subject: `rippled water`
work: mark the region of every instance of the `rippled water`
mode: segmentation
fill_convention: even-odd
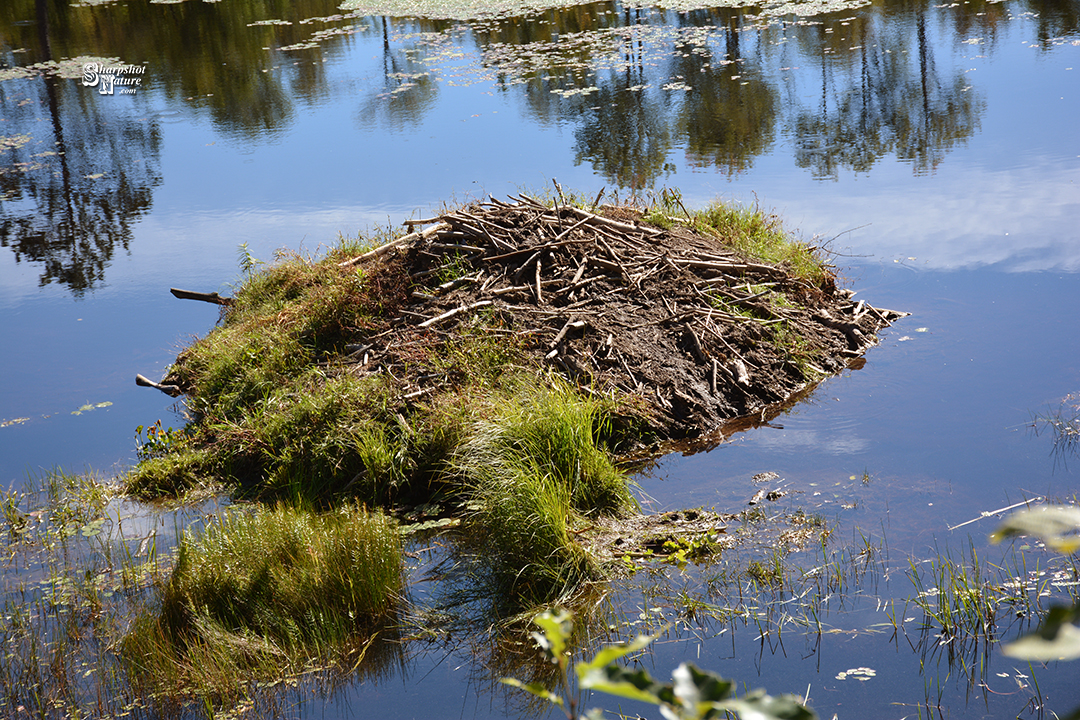
[[[705,454],[665,457],[640,483],[656,507],[709,506],[736,511],[757,489],[750,476],[769,470],[781,475],[790,503],[834,518],[840,535],[884,535],[895,574],[829,621],[838,631],[808,649],[801,633],[784,649],[755,643],[753,629],[733,631],[698,648],[693,640],[661,646],[653,660],[660,675],[686,657],[770,691],[806,692],[822,717],[913,717],[929,685],[955,717],[997,717],[1021,711],[1031,692],[1012,694],[1019,671],[993,652],[989,693],[949,677],[950,665],[928,663],[921,675],[918,653],[871,630],[882,619],[877,600],[908,597],[905,561],[985,537],[992,519],[950,532],[949,527],[1028,496],[1071,497],[1077,490],[1075,465],[1053,454],[1052,438],[1031,433],[1033,414],[1053,412],[1080,383],[1077,300],[1080,296],[1080,2],[880,2],[829,14],[773,17],[756,7],[667,10],[598,3],[517,14],[511,9],[476,22],[342,12],[332,1],[66,4],[12,0],[0,7],[0,468],[0,483],[18,485],[42,468],[104,469],[133,462],[135,426],[177,421],[165,396],[133,385],[135,373],[159,377],[184,341],[213,327],[216,308],[173,300],[168,287],[226,293],[237,278],[237,245],[268,261],[281,246],[314,252],[343,234],[427,214],[446,201],[546,187],[552,178],[587,195],[606,187],[624,197],[676,186],[689,206],[718,197],[775,208],[789,226],[828,245],[845,277],[869,303],[914,313],[885,333],[863,368],[826,382],[790,413]],[[466,649],[415,651],[401,672],[301,706],[302,715],[364,715],[375,703],[381,717],[501,717],[514,712]],[[104,95],[80,82],[83,55],[146,67],[135,95]],[[1080,703],[1065,667],[1040,671],[1040,686],[1058,712]],[[866,665],[880,669],[870,681],[837,680],[838,671]]]

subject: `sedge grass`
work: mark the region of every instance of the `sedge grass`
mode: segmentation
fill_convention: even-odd
[[[162,588],[159,612],[141,612],[122,644],[122,654],[136,686],[150,693],[187,688],[198,694],[237,692],[237,678],[264,680],[304,667],[312,658],[346,655],[369,642],[382,623],[393,617],[403,586],[402,552],[395,523],[385,515],[351,507],[321,514],[279,504],[269,509],[229,511],[199,534],[187,530],[180,542],[173,570]]]
[[[573,538],[573,530],[590,514],[621,514],[635,505],[624,477],[598,445],[597,421],[602,411],[598,405],[561,386],[527,393],[511,404],[503,404],[500,416],[477,424],[469,438],[458,448],[451,462],[455,472],[463,479],[480,540],[498,552],[494,559],[495,579],[511,597],[518,598],[523,605],[544,603],[568,594],[583,583],[601,576],[600,567]]]

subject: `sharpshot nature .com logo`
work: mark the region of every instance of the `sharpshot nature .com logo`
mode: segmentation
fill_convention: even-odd
[[[100,95],[125,94],[135,94],[145,75],[146,67],[139,65],[106,65],[99,63],[94,62],[83,65],[82,85],[86,87],[97,87]]]

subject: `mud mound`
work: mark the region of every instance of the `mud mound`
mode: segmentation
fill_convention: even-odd
[[[456,324],[482,313],[493,329],[517,340],[537,364],[546,365],[594,393],[639,398],[662,437],[695,438],[736,417],[767,415],[805,387],[849,366],[876,342],[876,332],[904,315],[853,301],[851,291],[837,289],[831,272],[815,282],[733,251],[720,237],[691,231],[688,223],[665,218],[666,228],[644,222],[640,210],[603,206],[596,213],[556,202],[552,208],[523,195],[510,204],[493,199],[410,225],[430,226],[341,264],[347,266],[399,264],[413,284],[390,328],[351,347],[354,373],[388,372],[401,381],[404,398],[421,397],[449,379],[410,372],[418,348],[454,331]]]

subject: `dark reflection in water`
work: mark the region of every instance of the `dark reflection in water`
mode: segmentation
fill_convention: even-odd
[[[355,99],[357,123],[370,130],[414,131],[433,114],[442,86],[493,80],[500,93],[521,99],[528,115],[545,125],[571,124],[575,162],[588,164],[612,187],[643,189],[668,180],[679,163],[732,177],[747,172],[765,155],[790,152],[793,164],[820,179],[837,179],[843,170],[865,173],[886,156],[908,162],[915,174],[932,174],[949,152],[979,131],[986,91],[952,57],[964,42],[976,52],[994,53],[1002,27],[1022,11],[1035,16],[1039,46],[1049,48],[1077,30],[1080,14],[1074,1],[1031,0],[1023,5],[975,1],[939,14],[930,1],[898,0],[815,18],[764,18],[755,8],[672,11],[629,9],[611,1],[554,9],[528,16],[460,22],[342,15],[335,0],[159,4],[139,2],[82,7],[60,0],[21,0],[0,6],[0,39],[7,67],[90,54],[148,67],[139,102],[153,98],[208,116],[220,132],[245,144],[276,138],[296,122],[298,104],[311,107],[354,92],[352,83],[329,83],[326,63],[349,52],[354,34],[368,45],[381,44],[381,76]],[[159,130],[155,122],[123,116],[120,104],[52,74],[39,72],[30,78],[0,81],[4,141],[0,148],[0,241],[23,260],[44,264],[41,283],[59,282],[80,293],[100,283],[116,248],[128,249],[132,224],[150,208],[153,188],[161,183]]]
[[[11,248],[17,260],[43,264],[39,284],[60,283],[78,295],[104,281],[105,270],[117,248],[128,249],[134,220],[150,210],[152,189],[162,181],[159,166],[160,135],[155,123],[125,117],[115,112],[117,104],[97,103],[94,96],[49,72],[0,83],[0,109],[5,137],[0,152],[0,245]],[[38,0],[35,14],[39,45],[35,60],[54,61],[48,16],[44,0]]]
[[[881,158],[890,154],[911,163],[916,173],[931,173],[950,149],[976,132],[983,107],[979,92],[968,84],[961,70],[939,70],[934,59],[934,50],[927,37],[926,8],[917,8],[897,18],[854,18],[845,32],[832,33],[846,43],[856,43],[842,64],[829,61],[837,51],[828,35],[829,25],[815,28],[821,50],[821,87],[817,107],[802,103],[793,113],[796,165],[810,169],[818,178],[836,178],[840,167],[866,173]],[[906,53],[910,36],[915,38],[914,58]]]
[[[434,103],[438,94],[438,85],[426,67],[418,61],[414,53],[409,53],[400,48],[392,48],[390,37],[390,24],[386,16],[377,20],[382,42],[382,81],[375,93],[368,95],[361,104],[359,115],[360,123],[367,126],[379,126],[399,131],[407,127],[412,128],[418,125]]]

